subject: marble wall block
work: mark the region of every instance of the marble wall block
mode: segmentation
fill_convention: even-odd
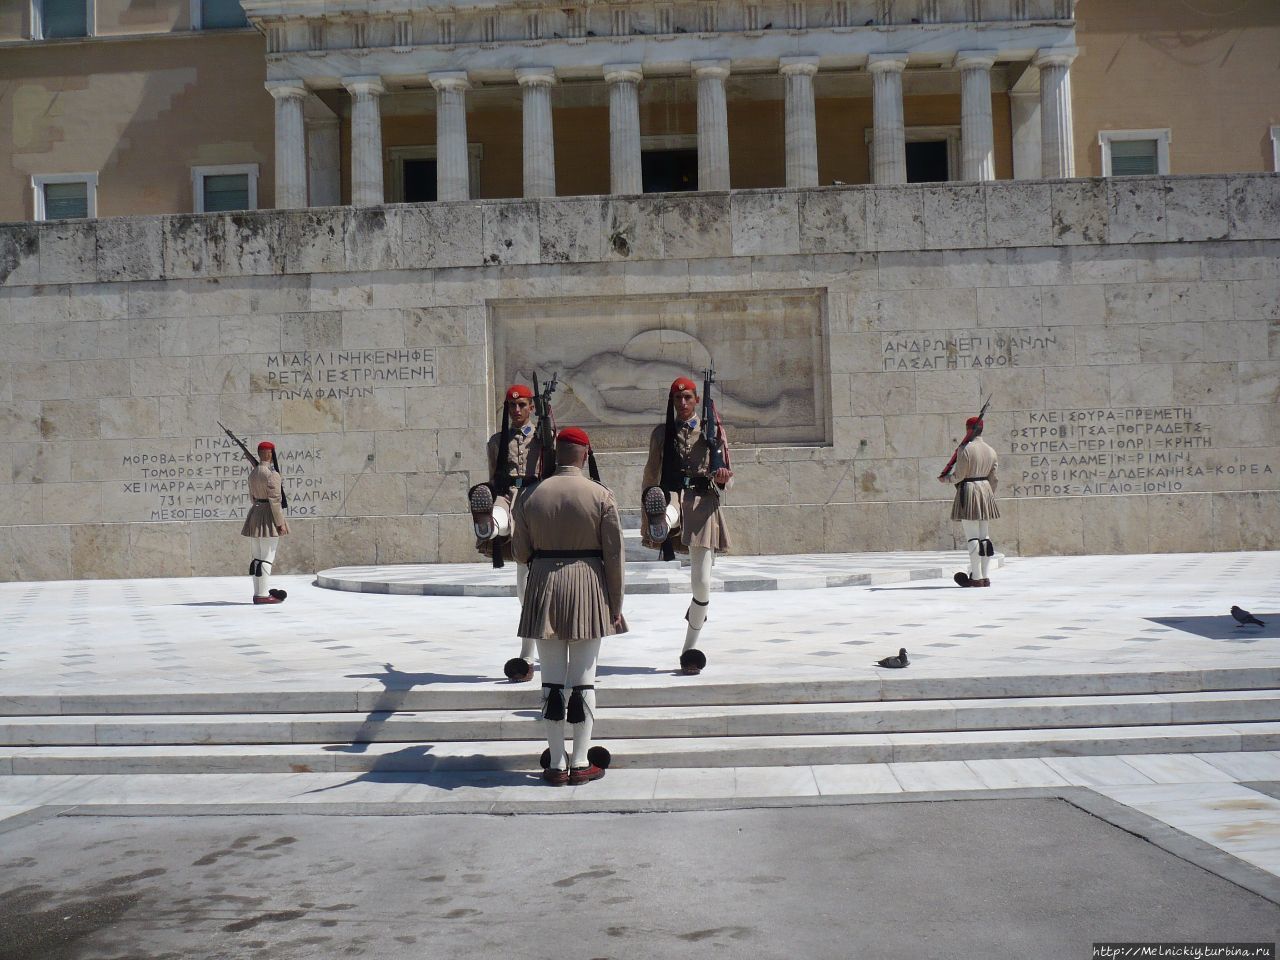
[[[42,509],[41,518],[45,524],[72,524],[91,523],[101,518],[103,485],[96,482],[42,484]]]
[[[33,363],[14,363],[10,365],[9,374],[11,381],[11,395],[14,400],[44,400],[67,399],[72,396],[70,378],[73,364],[62,361],[42,361]]]
[[[1272,321],[1280,320],[1280,277],[1258,280],[1236,281],[1232,285],[1235,316],[1237,320],[1253,320],[1258,319]]]
[[[348,479],[345,504],[345,512],[349,515],[358,517],[393,516],[405,514],[407,501],[405,477],[401,474],[366,472]]]
[[[465,471],[445,472],[423,472],[405,475],[407,511],[410,515],[435,515],[465,511],[467,507],[467,493],[471,485],[471,474]],[[437,542],[432,542],[429,546],[434,551],[437,547]],[[620,493],[611,483],[615,493]]]
[[[1071,555],[1085,552],[1083,537],[1084,516],[1083,511],[1084,498],[1030,498],[1019,501],[1018,542],[1023,555]]]
[[[199,277],[220,273],[221,267],[218,245],[222,238],[216,235],[211,242],[210,227],[221,223],[216,217],[192,214],[166,217],[161,220],[162,241],[163,275],[169,279],[179,279]]]
[[[97,222],[98,277],[104,281],[157,280],[165,276],[164,268],[162,218],[109,218]]]
[[[798,194],[798,220],[799,250],[803,253],[832,253],[862,251],[867,249],[867,191],[862,189],[829,188],[821,190],[806,190]]]
[[[0,224],[0,286],[18,286],[39,283],[39,234],[36,224]]]
[[[1008,283],[1008,255],[1004,250],[962,250],[883,252],[877,258],[876,282],[880,290],[919,288],[977,288],[1002,287]]]
[[[433,553],[438,548],[439,532],[438,518],[434,516],[406,516],[398,517],[374,518],[373,525],[377,564],[421,563],[424,556]]]
[[[1108,230],[1109,208],[1105,179],[1058,181],[1050,184],[1053,233],[1055,245],[1091,245],[1105,242]]]
[[[1093,554],[1149,553],[1151,523],[1149,497],[1128,497],[1102,496],[1082,498],[1084,526],[1083,535],[1084,551]]]
[[[1231,285],[1224,281],[1197,281],[1169,284],[1169,319],[1175,322],[1197,322],[1215,324],[1229,322],[1235,318],[1233,292]]]
[[[947,421],[944,416],[928,414],[885,415],[885,428],[887,452],[891,458],[937,457],[940,451],[951,451],[959,438],[948,437]]]
[[[1107,324],[1151,323],[1170,319],[1170,289],[1167,283],[1141,283],[1136,284],[1116,284],[1106,286],[1104,290],[1105,310],[1104,317]]]
[[[112,397],[96,401],[99,408],[99,432],[101,437],[125,439],[160,436],[162,427],[160,403],[159,398]]]
[[[922,192],[925,233],[925,245],[934,249],[987,247],[986,193],[983,185],[926,186]]]
[[[1273,176],[1237,176],[1229,179],[1228,208],[1231,238],[1239,240],[1274,239],[1280,236],[1280,178]],[[3,274],[3,260],[0,254],[0,274]]]
[[[799,215],[797,193],[782,191],[748,191],[731,193],[730,198],[730,214],[732,234],[732,253],[736,256],[764,254],[773,255],[795,254],[799,252]]]
[[[9,482],[16,475],[16,468],[7,457],[0,459],[0,499],[0,524],[7,525],[29,524],[39,522],[42,512],[42,484],[22,482],[14,483]]]
[[[1165,208],[1169,241],[1211,241],[1225,239],[1229,234],[1228,199],[1229,181],[1220,177],[1172,177],[1165,181]]]
[[[1180,363],[1173,366],[1173,394],[1181,404],[1236,404],[1239,400],[1239,391],[1236,380],[1236,366],[1230,363]]]
[[[77,579],[123,578],[128,576],[128,562],[130,539],[130,526],[119,523],[84,523],[70,527],[70,575]]]
[[[1109,212],[1107,241],[1114,244],[1157,242],[1168,240],[1168,227],[1165,210],[1166,190],[1162,179],[1126,178],[1107,180],[1107,200]]]
[[[1013,286],[1047,286],[1072,282],[1074,249],[1045,247],[1011,248],[1007,253],[1007,282]]]
[[[1140,345],[1141,360],[1145,363],[1185,363],[1202,359],[1204,355],[1205,325],[1200,323],[1164,323],[1142,327]]]
[[[1270,360],[1241,361],[1238,367],[1238,402],[1249,404],[1273,404],[1280,403],[1280,361]]]
[[[356,207],[351,210],[345,246],[345,269],[352,271],[376,271],[402,267],[402,217],[406,208],[392,205],[380,207]]]
[[[748,534],[743,530],[744,535],[753,535],[757,540],[757,550],[763,548],[788,553],[814,552],[816,544],[822,543],[825,537],[823,513],[808,506],[781,505],[758,511],[756,523]],[[729,521],[731,538],[736,539],[742,526]]]
[[[668,259],[692,259],[706,257],[725,257],[733,254],[733,241],[728,194],[705,193],[670,194],[662,199],[662,230],[663,256]]]
[[[901,532],[893,521],[891,504],[884,502],[862,502],[853,504],[833,503],[823,510],[824,525],[823,552],[878,552],[899,549]]]
[[[1273,508],[1274,494],[1254,492],[1212,494],[1212,531],[1214,548],[1224,550],[1273,550],[1280,546],[1280,526]]]
[[[988,244],[994,247],[1051,245],[1054,241],[1054,226],[1051,184],[1016,181],[996,181],[984,184],[986,213],[986,231]]]
[[[529,201],[497,204],[485,204],[482,209],[483,261],[484,265],[519,264],[535,264],[541,261],[541,243],[539,229],[538,202]]]
[[[480,265],[485,259],[483,205],[467,202],[456,203],[418,204],[405,207],[401,217],[403,253],[401,263],[404,268],[448,268]]]
[[[70,550],[70,525],[24,525],[0,527],[0,581],[61,580],[69,579],[71,575]]]
[[[1148,497],[1147,516],[1158,518],[1158,522],[1149,525],[1147,537],[1150,552],[1199,552],[1213,548],[1214,539],[1212,520],[1212,496],[1205,494],[1180,494],[1176,495],[1155,495]]]
[[[663,254],[662,201],[657,197],[611,197],[604,200],[601,213],[602,251],[605,260],[639,260],[660,259]]]
[[[289,221],[286,215],[267,212],[245,211],[231,213],[210,219],[208,229],[210,252],[222,272],[227,276],[268,276],[283,273],[286,263],[286,227]]]
[[[867,189],[866,210],[868,237],[867,249],[876,251],[895,250],[917,250],[925,248],[925,217],[923,189],[917,186],[902,187],[876,187]]]
[[[39,224],[39,283],[46,284],[88,283],[99,281],[97,255],[97,220],[74,221],[51,221]]]
[[[432,472],[438,467],[437,431],[410,428],[406,429],[378,431],[375,435],[375,468],[378,473],[393,473],[398,474]]]
[[[854,499],[859,502],[872,501],[894,501],[915,500],[928,490],[922,490],[920,476],[921,469],[929,469],[926,465],[910,459],[871,459],[857,464],[853,467],[854,480]],[[895,429],[892,425],[887,430]]]
[[[351,208],[323,208],[306,210],[292,210],[282,213],[284,254],[283,271],[293,274],[322,273],[346,270],[347,261],[346,244],[352,213]]]
[[[1008,327],[1041,326],[1044,320],[1045,287],[1022,287],[980,287],[977,291],[977,323],[983,327]],[[1058,320],[1054,317],[1051,322],[1057,324]]]
[[[540,247],[540,261],[544,263],[576,263],[600,261],[605,258],[604,209],[599,202],[590,200],[544,199],[537,202],[538,232]]]

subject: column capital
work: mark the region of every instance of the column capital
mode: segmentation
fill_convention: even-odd
[[[1037,51],[1032,61],[1033,65],[1039,68],[1047,66],[1055,66],[1070,67],[1079,52],[1078,47],[1057,47],[1043,48]]]
[[[275,80],[265,82],[264,86],[273,98],[277,100],[288,99],[302,99],[308,95],[308,90],[303,80]]]
[[[553,86],[557,81],[554,67],[520,67],[515,70],[515,75],[518,83],[521,87],[530,86]]]
[[[699,60],[691,62],[691,72],[694,77],[700,79],[707,78],[726,79],[730,73],[730,61],[723,60]]]
[[[386,88],[381,77],[376,75],[344,77],[341,82],[348,92],[353,96],[379,96],[386,93]]]
[[[867,67],[868,71],[873,73],[892,72],[901,73],[907,67],[908,53],[881,53],[879,54],[871,54],[868,58]]]
[[[472,87],[466,71],[443,71],[428,73],[428,80],[433,88],[438,91],[465,91]]]
[[[643,72],[641,63],[629,63],[625,64],[611,64],[603,66],[603,75],[606,83],[629,82],[640,83],[643,79]]]
[[[988,70],[992,68],[997,58],[997,54],[993,51],[960,51],[955,55],[954,66],[958,69],[981,69]]]
[[[797,75],[812,76],[818,72],[819,64],[819,58],[815,56],[789,56],[779,58],[779,72],[785,76]]]

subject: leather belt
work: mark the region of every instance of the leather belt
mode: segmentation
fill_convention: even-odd
[[[256,499],[256,497],[253,501],[255,505],[265,505],[270,503],[271,501],[267,499]]]
[[[958,481],[958,484],[964,484],[990,480],[990,476],[986,477],[982,477],[966,478]]]
[[[533,550],[531,560],[546,559],[603,559],[602,550]]]

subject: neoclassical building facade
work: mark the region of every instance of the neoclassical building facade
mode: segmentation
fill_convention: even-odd
[[[1275,89],[1280,7],[1262,0],[1224,6],[1212,0],[777,0],[681,0],[560,5],[419,0],[160,0],[143,8],[118,0],[19,0],[0,12],[0,110],[0,220],[434,200],[560,196],[1125,174],[1260,172],[1275,170],[1280,113],[1265,91]]]

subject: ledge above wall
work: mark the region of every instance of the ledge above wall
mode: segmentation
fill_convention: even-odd
[[[834,187],[649,195],[493,200],[354,208],[342,207],[7,224],[0,225],[0,287],[371,271],[598,263],[809,254],[1131,244],[1187,241],[1280,239],[1280,175],[1234,175]]]

